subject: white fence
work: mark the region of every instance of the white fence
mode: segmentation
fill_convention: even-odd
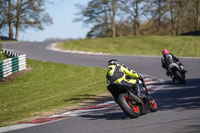
[[[25,54],[21,54],[21,55],[12,51],[7,50],[3,50],[4,54],[8,57],[11,57],[2,61],[0,61],[0,80],[10,75],[11,75],[16,72],[26,69],[26,56]]]

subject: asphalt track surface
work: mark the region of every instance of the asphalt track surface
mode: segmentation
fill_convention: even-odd
[[[45,48],[50,44],[54,42],[39,42],[35,43],[31,42],[19,42],[3,44],[3,48],[11,49],[18,52],[27,54],[28,58],[45,61],[56,62],[60,63],[94,67],[106,68],[108,59],[114,58],[118,59],[120,63],[125,64],[130,68],[135,70],[139,73],[150,75],[164,80],[164,82],[156,84],[158,86],[162,86],[162,88],[152,95],[158,103],[158,111],[155,113],[149,113],[136,119],[128,119],[119,107],[113,107],[105,110],[92,112],[78,116],[72,117],[49,123],[27,128],[13,131],[9,131],[9,133],[123,133],[129,133],[131,132],[138,133],[199,133],[200,131],[200,59],[196,58],[180,58],[180,60],[188,71],[187,76],[187,84],[182,85],[176,82],[173,82],[166,76],[164,71],[161,66],[160,57],[138,56],[103,55],[88,55],[72,53],[66,53],[54,51],[50,51]]]

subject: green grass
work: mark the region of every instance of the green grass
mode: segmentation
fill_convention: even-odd
[[[17,42],[17,40],[0,40],[0,43],[13,42]]]
[[[93,68],[77,66],[46,62],[42,62],[33,60],[27,60],[28,66],[32,68],[32,70],[18,77],[12,81],[0,83],[0,126],[10,125],[14,121],[20,121],[24,119],[36,116],[44,112],[50,111],[54,109],[66,107],[81,102],[86,99],[91,98],[101,93],[107,92],[105,76],[106,70],[98,68]]]
[[[170,52],[171,52],[178,56],[191,57],[200,57],[200,37],[186,36],[130,36],[132,37],[128,37],[106,38],[89,39],[79,40],[75,40],[71,41],[63,42],[58,45],[58,47],[65,49],[74,50],[99,52],[115,54],[136,55],[144,55],[161,56],[161,51],[166,48],[170,50]]]

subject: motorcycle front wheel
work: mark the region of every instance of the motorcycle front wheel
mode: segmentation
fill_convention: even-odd
[[[157,104],[151,95],[149,95],[150,99],[149,98],[150,106],[150,111],[152,112],[156,112],[157,110]]]
[[[173,73],[175,73],[175,78],[179,81],[183,83],[185,83],[185,79],[181,73],[177,70]]]
[[[118,97],[118,103],[121,108],[125,113],[126,115],[132,118],[136,118],[139,117],[140,113],[140,109],[136,102],[135,103],[132,99],[131,101],[131,97],[127,94],[122,93],[122,95],[121,93]]]

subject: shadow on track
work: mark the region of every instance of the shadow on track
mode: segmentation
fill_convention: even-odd
[[[193,125],[187,126],[184,128],[178,131],[174,132],[175,133],[181,133],[179,132],[184,133],[199,133],[200,129],[200,127],[197,123],[196,125]]]
[[[155,99],[157,101],[158,107],[158,111],[176,109],[180,110],[178,111],[185,110],[192,110],[196,109],[199,110],[200,108],[200,79],[187,79],[187,83],[186,84],[182,84],[177,82],[169,81],[163,82],[165,83],[161,83],[153,84],[157,86],[164,85],[164,87],[153,94],[152,95]],[[81,116],[81,117],[85,117],[90,119],[93,120],[97,119],[114,120],[125,120],[129,119],[119,107],[113,107],[106,111],[100,111],[88,114],[82,115]]]
[[[81,115],[81,117],[89,118],[91,120],[101,119],[108,120],[122,120],[131,119],[127,117],[124,112],[119,109],[119,111],[122,111],[120,112],[111,112],[113,111],[107,112],[106,110],[106,113],[100,112],[95,112],[94,114],[90,113],[90,114]]]
[[[178,108],[183,110],[192,109],[200,109],[200,79],[187,79],[187,83],[185,84],[181,84],[177,82],[167,81],[163,83],[159,83],[156,85],[166,85],[161,90],[157,91],[154,95],[154,97],[156,100],[157,101],[159,110],[168,110]]]

